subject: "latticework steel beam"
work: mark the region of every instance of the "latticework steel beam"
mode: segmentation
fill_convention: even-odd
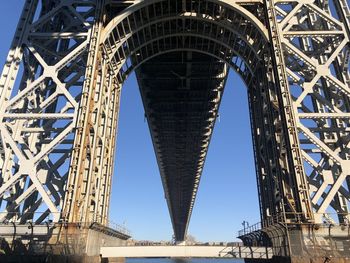
[[[0,191],[1,211],[0,215],[1,221],[33,222],[40,223],[48,219],[52,219],[56,222],[60,220],[69,168],[69,161],[71,154],[81,97],[86,65],[86,52],[90,44],[91,18],[95,18],[94,1],[49,1],[34,1],[26,1],[17,31],[0,80],[1,102],[0,117],[1,143],[1,184]]]

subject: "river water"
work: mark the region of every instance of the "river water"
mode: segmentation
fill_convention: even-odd
[[[127,260],[126,258],[126,263],[244,263],[244,260],[240,259],[214,259],[194,259],[196,258],[190,259],[176,259],[160,258],[156,258],[152,259],[148,258],[128,258]]]

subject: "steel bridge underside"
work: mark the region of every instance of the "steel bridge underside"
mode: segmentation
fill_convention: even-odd
[[[166,198],[172,221],[176,241],[181,241],[185,239],[188,226],[206,156],[219,106],[228,71],[225,63],[210,56],[189,51],[177,51],[156,57],[145,63],[136,71],[137,78],[145,110],[164,188]]]
[[[285,247],[277,255],[302,257],[309,261],[320,251],[325,251],[324,240],[331,247],[345,248],[344,257],[348,258],[350,210],[350,41],[350,14],[348,0],[291,1],[227,0],[26,0],[24,7],[0,80],[0,223],[39,225],[51,221],[55,223],[66,222],[89,227],[92,221],[109,227],[109,214],[119,115],[120,93],[124,82],[132,71],[136,71],[176,238],[179,242],[185,238],[205,159],[227,75],[227,69],[224,63],[210,57],[215,56],[237,71],[247,84],[262,227],[274,247]],[[263,235],[245,234],[251,242],[260,241]],[[340,238],[334,241],[329,238],[332,225]],[[337,256],[343,253],[338,249],[332,254]]]

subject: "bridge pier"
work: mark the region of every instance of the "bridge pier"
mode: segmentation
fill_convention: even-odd
[[[270,246],[273,250],[274,257],[267,262],[273,263],[346,263],[350,263],[349,251],[350,251],[350,225],[316,224],[283,224],[281,223],[268,226],[262,229],[253,231],[240,236],[245,246]],[[245,259],[247,263],[259,262],[252,259]]]
[[[101,261],[100,252],[101,246],[121,246],[126,244],[126,240],[131,237],[126,234],[104,226],[94,223],[67,223],[57,223],[37,226],[30,225],[0,224],[0,238],[0,262],[21,262],[25,263],[30,262],[74,262],[89,263],[110,262],[123,263],[124,259],[113,259]]]

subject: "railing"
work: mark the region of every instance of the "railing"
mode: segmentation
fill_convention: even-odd
[[[253,225],[246,227],[238,232],[238,236],[242,236],[253,232],[261,230],[262,226],[260,221],[259,223],[257,223]]]
[[[278,224],[288,227],[288,225],[315,225],[315,221],[305,221],[302,213],[281,213],[276,215],[268,217],[263,221],[250,226],[248,226],[238,232],[238,236],[241,236],[255,232],[267,227],[274,226]],[[313,215],[324,219],[323,225],[349,225],[350,223],[346,218],[346,216],[350,218],[350,214],[346,213],[328,213],[316,214]],[[345,222],[341,223],[338,221],[336,221],[339,215],[345,217]]]
[[[256,247],[242,246],[239,246],[235,247],[227,247],[221,251],[220,250],[219,256],[222,257],[229,257],[245,259],[251,258],[256,259],[271,259],[273,256],[273,249],[270,247]]]
[[[132,233],[131,231],[126,228],[126,227],[109,220],[107,222],[107,227],[108,227],[119,232],[123,234],[131,237]]]
[[[0,212],[0,224],[7,224],[11,225],[13,224],[18,225],[45,226],[53,224],[69,224],[70,222],[65,221],[61,213],[33,212],[35,213],[25,213],[25,217],[27,218],[24,223],[21,223],[22,219],[24,222],[24,213],[8,212]],[[92,220],[88,222],[71,222],[80,225],[91,225],[97,223],[105,227],[109,228],[127,236],[131,236],[131,232],[126,227],[116,223],[110,220]],[[58,222],[54,222],[54,218],[62,218]],[[40,220],[40,218],[45,218],[45,221]],[[42,223],[35,223],[39,220]],[[106,224],[99,223],[104,221]],[[97,216],[92,218],[98,218]]]

